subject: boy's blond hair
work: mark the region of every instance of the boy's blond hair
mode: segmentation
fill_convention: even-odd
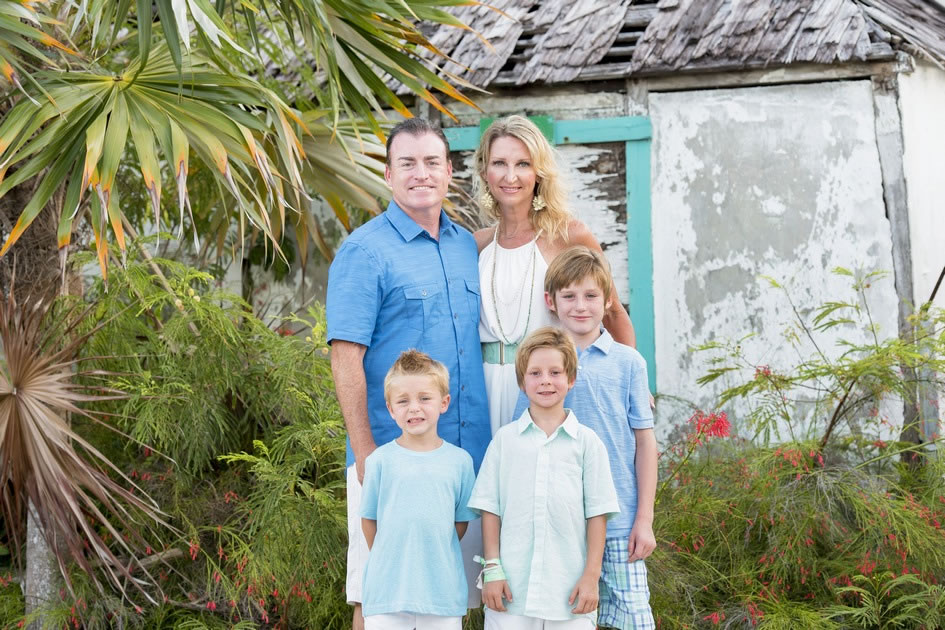
[[[384,381],[384,392],[385,400],[389,402],[392,379],[402,376],[428,376],[432,378],[440,393],[444,397],[449,394],[449,374],[447,368],[440,362],[435,360],[425,353],[415,349],[410,349],[401,353],[389,370]]]
[[[613,282],[609,264],[601,253],[585,246],[579,245],[568,248],[557,255],[550,264],[546,272],[545,278],[544,289],[554,304],[556,292],[580,282],[589,276],[594,280],[603,293],[605,301],[609,300],[613,289]]]
[[[517,381],[520,388],[524,386],[524,376],[532,353],[539,349],[548,348],[560,351],[563,358],[563,366],[570,382],[576,381],[578,361],[577,353],[574,343],[565,331],[551,326],[547,326],[534,330],[519,346],[516,353],[515,366]]]

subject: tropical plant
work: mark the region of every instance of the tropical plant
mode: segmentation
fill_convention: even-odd
[[[256,231],[276,247],[287,224],[295,229],[300,243],[312,243],[330,255],[310,208],[312,197],[322,197],[348,226],[346,206],[377,209],[376,195],[383,195],[379,144],[369,137],[383,138],[382,107],[410,114],[387,82],[402,84],[443,112],[448,111],[425,85],[464,102],[470,102],[418,56],[419,49],[436,52],[417,27],[418,19],[460,27],[458,20],[437,5],[469,4],[469,0],[295,0],[219,1],[126,0],[118,2],[52,0],[41,3],[0,0],[0,61],[9,83],[0,131],[0,200],[17,186],[37,178],[34,191],[5,240],[0,255],[5,254],[57,194],[63,195],[58,223],[59,247],[68,245],[77,219],[87,211],[104,275],[107,271],[108,243],[114,240],[124,252],[126,228],[138,209],[127,209],[120,200],[129,196],[130,178],[118,177],[123,167],[139,171],[153,211],[150,228],[207,226],[213,243],[235,227],[241,238]],[[198,208],[190,202],[188,175],[202,170],[213,184]],[[160,215],[165,182],[174,183],[177,219]]]
[[[164,530],[160,539],[141,540],[141,521],[109,519],[115,534],[103,537],[125,562],[133,552],[151,572],[153,603],[133,589],[95,588],[95,577],[103,568],[93,561],[91,577],[73,562],[66,566],[73,587],[57,596],[43,608],[23,616],[22,604],[3,590],[9,575],[0,556],[0,611],[14,611],[0,625],[41,619],[46,625],[100,628],[127,625],[137,627],[254,627],[268,623],[285,627],[344,628],[351,618],[343,597],[346,526],[344,500],[344,432],[331,381],[323,313],[318,307],[272,331],[253,315],[239,297],[216,289],[211,275],[166,259],[141,260],[132,249],[124,267],[114,267],[107,292],[101,279],[81,298],[60,299],[74,308],[86,303],[92,316],[74,324],[74,336],[86,338],[81,359],[87,374],[73,374],[79,385],[123,392],[122,396],[85,401],[82,408],[102,419],[103,424],[76,415],[71,430],[83,441],[94,445],[116,468],[111,477],[129,480],[156,502],[175,531]],[[147,575],[135,569],[132,577],[144,587]],[[289,328],[305,326],[305,334],[288,334]],[[130,551],[118,548],[121,540],[129,541]],[[90,252],[79,262],[95,260]]]
[[[385,107],[408,115],[405,105],[388,85],[401,84],[443,112],[446,108],[430,90],[470,103],[421,58],[420,51],[438,55],[418,28],[419,20],[461,26],[441,5],[468,4],[465,0],[143,0],[50,0],[34,2],[0,0],[0,68],[7,82],[0,94],[0,228],[4,232],[0,257],[15,251],[25,231],[38,223],[53,223],[63,265],[72,239],[82,224],[90,227],[103,277],[107,276],[110,260],[125,260],[127,236],[173,228],[181,235],[187,230],[221,251],[227,242],[236,252],[251,248],[261,239],[278,255],[287,230],[293,231],[303,262],[312,244],[327,258],[332,248],[314,211],[314,200],[323,199],[346,229],[353,227],[352,215],[379,210],[377,198],[387,195],[381,179]],[[57,472],[30,459],[31,469],[17,466],[6,471],[20,506],[37,474]],[[59,458],[79,470],[84,460],[69,449],[87,445],[60,428]],[[119,487],[93,477],[73,482],[88,489],[93,481],[120,497]],[[9,511],[8,533],[18,534],[24,511]],[[107,494],[84,506],[88,510],[115,508]],[[205,452],[185,461],[188,466],[204,466]],[[84,338],[78,337],[67,353],[77,353]],[[167,204],[167,185],[174,187],[174,204]],[[140,545],[120,552],[132,560]],[[136,581],[119,571],[111,580]],[[47,486],[62,480],[51,476],[38,482]],[[11,440],[5,441],[3,455],[10,458]],[[117,556],[102,559],[111,567]],[[54,527],[43,532],[52,541]],[[73,517],[81,510],[70,503]]]
[[[71,560],[90,576],[99,593],[105,591],[97,576],[105,576],[108,586],[124,593],[129,584],[137,586],[146,599],[157,602],[133,571],[141,573],[149,585],[156,583],[135,549],[158,544],[155,529],[164,530],[165,516],[129,477],[110,462],[95,445],[74,431],[69,422],[72,414],[107,427],[99,414],[88,411],[87,406],[119,398],[122,392],[105,385],[106,373],[88,368],[80,353],[87,340],[102,324],[89,326],[90,309],[80,304],[66,307],[36,298],[19,304],[14,288],[0,306],[0,341],[3,359],[0,363],[0,508],[14,558],[20,560],[28,514],[41,524],[48,540],[60,550],[59,564],[68,586],[72,586],[66,563]],[[129,532],[131,536],[120,535],[119,529]],[[75,332],[80,327],[88,329],[85,333]]]
[[[945,613],[941,584],[945,577],[945,462],[934,453],[940,441],[932,434],[922,446],[898,438],[906,420],[896,418],[891,403],[920,385],[926,396],[937,398],[944,393],[940,376],[945,365],[945,312],[925,306],[915,313],[916,337],[884,339],[869,313],[869,291],[876,274],[848,274],[851,278],[853,298],[829,303],[813,310],[810,322],[796,309],[797,321],[786,332],[787,342],[798,342],[798,361],[793,365],[769,366],[751,360],[737,341],[706,346],[713,353],[707,382],[723,374],[748,377],[722,392],[719,405],[729,412],[695,413],[662,456],[655,528],[660,545],[649,564],[653,608],[663,628],[755,627],[768,629],[941,628]],[[827,330],[840,331],[836,357],[826,351],[821,335]],[[923,467],[912,467],[899,460],[902,453],[927,453]],[[737,400],[745,412],[732,421],[743,436],[728,435]],[[926,374],[921,384],[911,381],[905,374]]]

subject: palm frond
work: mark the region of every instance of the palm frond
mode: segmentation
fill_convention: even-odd
[[[42,176],[36,193],[21,213],[0,254],[4,254],[23,233],[70,174],[81,168],[81,184],[63,213],[72,216],[85,193],[93,193],[93,214],[110,215],[115,238],[123,249],[122,211],[114,200],[117,171],[126,151],[129,134],[137,153],[144,183],[150,196],[157,225],[160,221],[161,176],[157,144],[176,184],[180,215],[191,208],[187,192],[188,163],[192,152],[211,167],[217,181],[243,218],[272,239],[271,208],[302,207],[301,153],[298,116],[274,94],[246,76],[236,77],[215,71],[206,59],[193,52],[184,63],[189,81],[182,94],[178,89],[178,76],[166,46],[152,52],[150,65],[142,72],[135,61],[118,77],[82,72],[37,74],[37,79],[53,97],[54,103],[20,100],[0,126],[0,179],[7,167],[18,166],[15,172],[0,183],[0,196],[31,177]],[[101,220],[94,235],[103,255],[108,237]],[[270,197],[260,196],[255,185],[257,178],[269,184]],[[281,186],[271,185],[278,179],[289,188],[288,200]],[[273,153],[268,157],[259,155],[266,147]],[[104,256],[100,258],[103,273],[107,273]]]
[[[52,64],[51,57],[36,46],[53,47],[73,55],[79,54],[43,30],[44,26],[56,21],[39,12],[32,4],[18,0],[0,0],[0,72],[8,82],[25,94],[21,78],[35,84],[26,63],[31,63],[41,67]]]
[[[78,353],[90,334],[71,334],[77,323],[89,314],[89,309],[53,307],[53,303],[40,300],[18,303],[12,290],[8,298],[0,303],[0,340],[3,360],[0,364],[0,509],[6,530],[13,541],[11,550],[19,560],[28,505],[31,501],[50,547],[57,551],[60,570],[71,589],[67,564],[72,560],[102,590],[101,577],[124,595],[130,583],[153,602],[148,584],[161,591],[139,557],[156,527],[166,527],[161,510],[120,470],[69,425],[69,414],[79,415],[98,423],[102,421],[84,410],[83,404],[120,398],[122,392],[82,383],[102,376],[83,372]],[[125,538],[121,531],[132,532],[132,538]]]
[[[2,257],[57,194],[65,200],[57,231],[60,249],[69,244],[74,221],[80,214],[90,219],[103,276],[107,276],[109,243],[124,249],[124,226],[131,222],[119,199],[135,198],[127,177],[118,176],[129,165],[140,171],[154,219],[150,229],[162,230],[161,193],[169,187],[176,191],[177,228],[190,224],[198,251],[198,226],[209,225],[216,241],[235,225],[242,246],[248,233],[264,236],[278,254],[287,219],[303,242],[303,259],[311,242],[329,259],[332,252],[312,212],[311,199],[322,197],[347,229],[351,227],[347,209],[377,210],[377,198],[387,197],[378,162],[388,108],[411,115],[388,83],[397,80],[448,115],[433,90],[465,104],[473,104],[436,72],[426,53],[439,54],[417,27],[420,20],[464,27],[439,5],[470,4],[469,0],[261,0],[255,3],[220,0],[75,0],[39,3],[0,0],[0,69],[14,79],[28,98],[18,98],[0,120],[0,196],[37,177],[35,190],[0,250]],[[298,58],[311,65],[309,95],[287,101],[294,90],[263,77],[259,29],[266,33],[281,64]],[[216,188],[195,211],[191,204],[188,174],[203,168]],[[60,53],[58,65],[51,53],[69,49],[61,40],[82,51],[81,57]]]

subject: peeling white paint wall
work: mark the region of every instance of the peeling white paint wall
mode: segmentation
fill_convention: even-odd
[[[625,142],[584,145],[563,145],[558,147],[561,171],[567,175],[569,182],[569,208],[573,215],[584,222],[600,243],[610,264],[615,285],[621,302],[625,305],[629,302],[629,282],[628,247],[626,231],[626,173]]]
[[[904,146],[903,159],[908,198],[914,297],[920,303],[927,300],[945,263],[945,250],[942,243],[945,238],[945,115],[945,72],[933,66],[919,63],[913,73],[900,75],[900,106],[902,118]],[[936,306],[945,307],[945,289],[940,288],[935,302]]]
[[[782,370],[796,364],[797,356],[783,335],[795,315],[783,292],[768,288],[766,275],[786,286],[800,314],[809,318],[814,307],[826,301],[853,298],[849,279],[831,274],[833,268],[888,271],[890,276],[871,285],[868,302],[882,337],[897,334],[897,298],[893,284],[890,228],[886,218],[875,134],[870,81],[855,81],[650,94],[650,113],[654,127],[652,193],[656,359],[659,391],[711,409],[721,390],[752,376],[750,369],[701,388],[696,381],[707,372],[706,353],[693,353],[692,348],[710,341],[744,338],[740,346],[752,363]],[[665,399],[660,405],[661,435],[690,415],[687,405]],[[865,340],[866,332],[834,329],[818,337],[824,351],[838,355],[837,337]],[[727,410],[738,419],[746,411],[737,405]]]

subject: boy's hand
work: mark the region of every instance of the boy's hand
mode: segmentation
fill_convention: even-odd
[[[584,614],[592,612],[597,608],[599,601],[599,577],[585,572],[572,591],[568,601],[569,604],[574,606],[571,611],[574,614]]]
[[[507,580],[495,580],[497,581],[487,582],[483,585],[482,596],[482,600],[487,607],[498,612],[505,612],[506,609],[503,603],[503,597],[510,602],[512,601],[512,595]]]
[[[628,547],[629,553],[627,562],[632,562],[646,558],[653,552],[656,547],[656,541],[651,525],[644,523],[635,523],[628,540]]]

